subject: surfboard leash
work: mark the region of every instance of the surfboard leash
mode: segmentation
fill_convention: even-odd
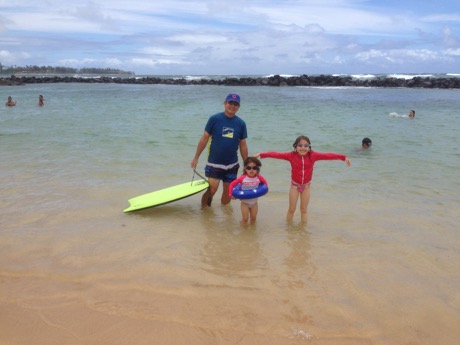
[[[196,174],[201,178],[207,182],[208,182],[207,179],[200,174],[194,169],[193,172],[195,173],[193,173],[191,185],[193,184],[193,182],[195,174]]]

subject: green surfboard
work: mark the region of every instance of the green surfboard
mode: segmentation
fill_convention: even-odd
[[[163,205],[175,201],[191,196],[200,192],[209,187],[209,184],[206,180],[202,179],[196,181],[188,182],[167,188],[142,195],[128,200],[130,207],[126,208],[123,212],[129,212]]]

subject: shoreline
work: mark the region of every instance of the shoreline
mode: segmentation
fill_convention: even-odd
[[[294,86],[327,87],[377,87],[426,88],[449,89],[456,89],[460,88],[460,78],[438,78],[422,77],[416,76],[410,79],[406,79],[390,77],[378,77],[370,79],[357,79],[350,76],[318,75],[312,76],[306,75],[283,77],[285,76],[275,75],[267,77],[226,77],[222,79],[210,79],[206,78],[196,79],[157,77],[153,76],[135,77],[121,77],[103,76],[89,77],[67,76],[16,76],[12,75],[9,77],[0,77],[0,85],[11,86],[17,86],[29,84],[58,83],[105,83],[128,84],[154,84],[177,85],[214,85],[237,86],[272,86],[279,87]]]

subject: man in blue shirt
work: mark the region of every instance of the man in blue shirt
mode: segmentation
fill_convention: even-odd
[[[199,158],[204,149],[209,145],[208,156],[208,160],[205,167],[205,175],[208,177],[209,187],[203,195],[201,202],[203,207],[207,206],[211,206],[212,199],[218,188],[221,179],[223,183],[223,190],[221,200],[222,204],[226,205],[231,201],[228,190],[230,182],[237,178],[239,166],[238,159],[238,148],[244,161],[248,156],[248,150],[246,141],[247,137],[247,132],[246,123],[239,117],[236,114],[240,106],[240,96],[236,94],[229,94],[224,101],[224,112],[218,113],[210,117],[205,127],[204,133],[199,141],[194,158],[191,163],[192,169],[196,169]]]

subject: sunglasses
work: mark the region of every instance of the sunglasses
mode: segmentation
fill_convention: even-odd
[[[252,166],[254,167],[249,166],[245,166],[245,169],[248,170],[254,170],[258,171],[259,169],[259,167],[257,166]]]
[[[239,106],[240,104],[238,102],[234,101],[228,101],[227,103],[233,106]]]
[[[297,144],[296,147],[304,147],[307,148],[312,146],[309,144]]]

